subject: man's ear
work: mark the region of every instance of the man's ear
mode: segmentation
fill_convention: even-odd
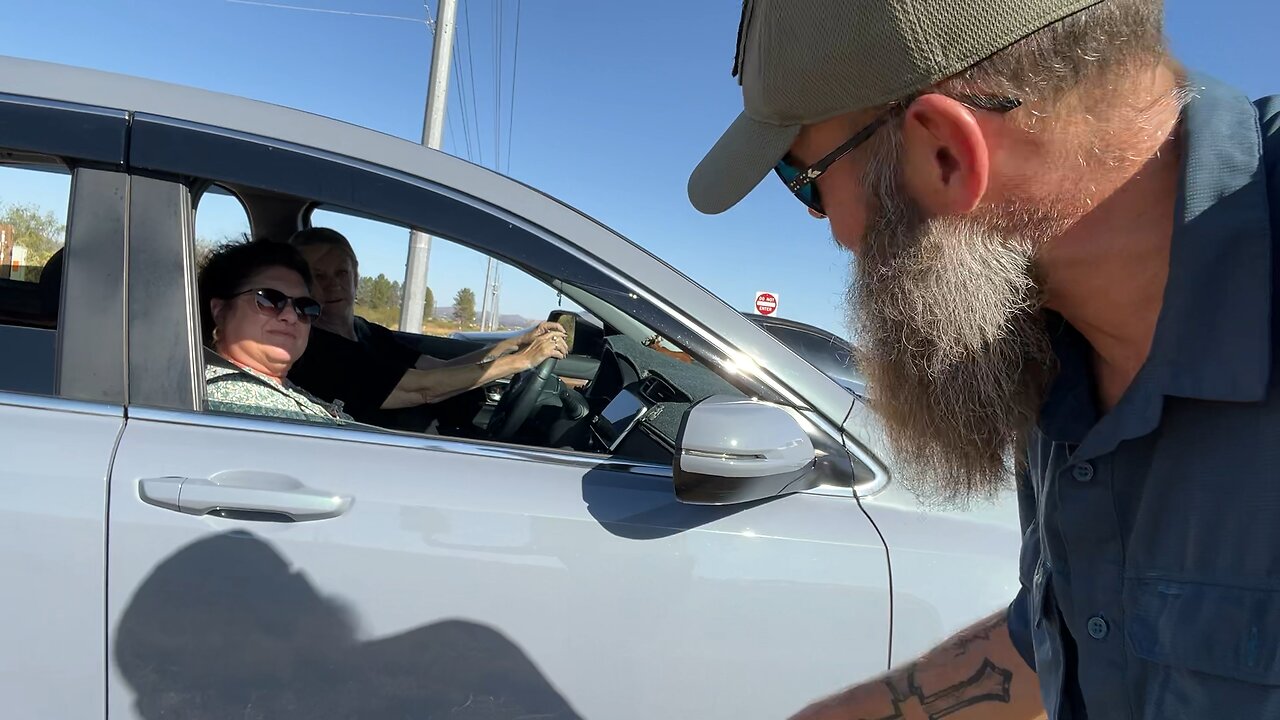
[[[214,298],[210,302],[211,317],[216,325],[220,325],[222,316],[226,307],[227,300]]]
[[[939,94],[927,94],[916,99],[906,111],[903,121],[903,178],[909,193],[929,216],[955,216],[969,213],[979,204],[986,193],[990,178],[990,149],[975,112],[956,100]]]

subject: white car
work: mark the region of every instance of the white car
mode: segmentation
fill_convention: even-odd
[[[699,718],[782,718],[813,700],[904,661],[1015,596],[1019,533],[1014,498],[968,513],[926,513],[900,488],[876,447],[874,424],[853,395],[764,330],[649,253],[575,210],[510,179],[416,144],[290,109],[181,87],[19,59],[0,58],[0,170],[27,178],[34,193],[50,177],[67,179],[65,248],[35,278],[0,275],[0,612],[0,701],[11,718]],[[478,424],[480,439],[352,426],[331,428],[206,411],[195,283],[194,214],[213,185],[244,203],[254,235],[282,236],[308,224],[316,206],[423,231],[481,251],[544,282],[603,322],[601,337],[579,339],[561,375],[584,375],[588,414],[576,418],[532,372],[513,381],[491,412],[532,405],[512,435]],[[657,334],[695,359],[679,363],[643,344]],[[450,339],[405,337],[447,352]]]

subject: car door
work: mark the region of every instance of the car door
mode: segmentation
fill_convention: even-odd
[[[580,215],[518,184],[404,142],[283,110],[201,94],[190,104],[236,124],[220,129],[138,111],[134,117],[130,160],[139,171],[130,197],[129,418],[111,472],[108,717],[608,717],[615,718],[784,716],[819,695],[886,668],[890,598],[884,546],[848,493],[853,476],[841,453],[831,453],[832,483],[845,482],[844,492],[797,494],[748,505],[705,507],[678,503],[669,465],[542,448],[203,413],[195,326],[189,182],[196,178],[305,198],[470,241],[513,265],[607,289],[629,281],[616,268],[651,274],[648,285],[614,293],[633,300],[626,311],[684,345],[723,359],[722,371],[750,383],[763,332],[738,343],[719,320],[750,334],[751,323],[657,261]],[[775,365],[825,377],[778,347]],[[804,398],[760,385],[757,393],[789,404]]]
[[[12,95],[0,96],[0,302],[0,543],[0,610],[0,693],[8,717],[95,717],[103,713],[106,507],[108,469],[124,420],[123,292],[124,206],[128,178],[122,171],[126,116],[120,111]]]

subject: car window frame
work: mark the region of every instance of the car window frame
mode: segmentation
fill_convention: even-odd
[[[52,400],[123,406],[127,399],[124,344],[125,312],[124,276],[126,232],[124,220],[129,178],[124,174],[129,116],[124,110],[9,94],[0,94],[0,126],[5,126],[4,151],[54,158],[71,174],[66,210],[63,271],[60,289],[58,323],[54,330],[54,382],[51,394],[4,393],[7,404],[45,406]]]
[[[328,151],[296,146],[285,141],[139,113],[134,116],[130,154],[130,166],[178,178],[197,178],[231,187],[254,187],[306,199],[310,203],[335,206],[385,222],[420,228],[427,232],[511,264],[534,276],[547,275],[537,265],[573,267],[578,277],[574,284],[602,290],[637,301],[635,319],[699,356],[710,359],[714,365],[736,368],[733,359],[646,297],[649,291],[628,282],[625,273],[565,242],[553,232],[456,189],[412,175]],[[743,392],[768,401],[795,405],[794,399],[740,370],[737,376],[744,383]],[[529,238],[537,239],[539,250],[555,256],[530,260]],[[453,217],[458,211],[469,216],[461,221]],[[483,236],[489,244],[481,245],[476,239]]]
[[[853,449],[846,453],[845,434],[838,424],[807,407],[800,395],[765,379],[769,373],[723,338],[688,317],[605,260],[505,208],[494,206],[462,191],[409,173],[330,151],[185,120],[135,112],[129,158],[131,166],[177,183],[210,181],[237,189],[249,187],[292,196],[311,204],[329,205],[386,222],[413,227],[474,249],[538,277],[547,266],[573,269],[574,284],[630,300],[627,314],[705,362],[709,369],[734,383],[749,397],[794,407],[809,419],[814,437],[827,456],[841,459],[822,463],[834,475],[829,484],[849,486],[851,476],[860,491],[878,492],[887,476],[876,459]],[[175,397],[169,408],[198,410],[203,383],[198,390]],[[190,256],[193,231],[182,232]],[[528,258],[533,247],[550,257]],[[761,335],[778,342],[761,329]],[[509,445],[523,450],[530,446]]]

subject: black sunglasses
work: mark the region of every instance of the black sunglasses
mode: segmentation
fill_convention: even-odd
[[[278,316],[291,304],[299,321],[310,324],[321,316],[322,306],[317,300],[307,296],[293,297],[273,288],[254,288],[237,293],[234,297],[251,293],[255,294],[255,304],[258,310],[265,315]]]
[[[893,103],[892,105],[848,140],[823,158],[806,168],[802,169],[790,164],[785,158],[777,163],[774,170],[790,191],[805,205],[818,214],[825,214],[815,181],[820,177],[837,161],[871,138],[877,130],[893,118],[896,113],[910,105],[915,98]],[[967,96],[954,98],[965,105],[978,109],[1004,114],[1021,106],[1021,101],[1015,98]]]

